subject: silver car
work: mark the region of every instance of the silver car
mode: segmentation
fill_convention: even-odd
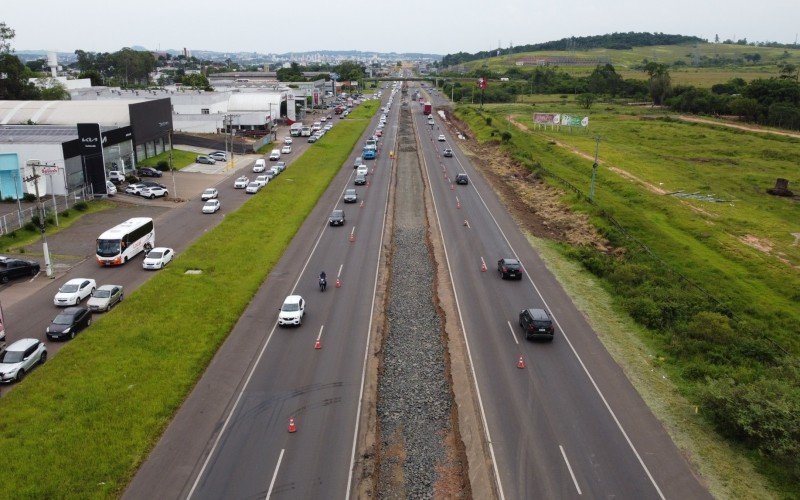
[[[47,357],[47,351],[44,343],[40,340],[29,338],[25,338],[17,341],[12,344],[4,351],[0,355],[0,382],[10,382],[22,380],[26,373],[33,369],[35,365],[46,361]]]
[[[123,287],[120,285],[102,285],[95,290],[91,295],[87,303],[88,308],[93,312],[101,312],[110,310],[115,305],[123,300]]]

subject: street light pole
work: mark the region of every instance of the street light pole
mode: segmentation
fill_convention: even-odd
[[[590,201],[594,203],[595,191],[595,183],[596,175],[598,167],[598,162],[599,144],[601,139],[599,135],[595,137],[596,143],[594,162],[592,168],[592,172],[590,188]]]

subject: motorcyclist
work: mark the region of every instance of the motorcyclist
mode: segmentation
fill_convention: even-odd
[[[323,270],[319,276],[319,284],[322,291],[324,291],[326,287],[327,283],[326,274]]]

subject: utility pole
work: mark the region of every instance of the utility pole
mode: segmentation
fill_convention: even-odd
[[[172,131],[170,131],[168,135],[169,141],[169,151],[168,156],[169,166],[171,174],[173,185],[173,198],[177,199],[177,192],[175,176],[175,172],[173,167],[172,156]]]
[[[596,175],[598,167],[598,161],[599,145],[601,140],[600,136],[595,136],[596,144],[594,162],[592,168],[592,172],[590,188],[590,200],[593,204],[595,195],[595,183]]]
[[[27,165],[31,167],[32,171],[31,175],[23,179],[24,182],[33,182],[34,185],[37,207],[39,214],[39,225],[42,238],[44,259],[45,259],[46,275],[50,278],[54,278],[46,236],[46,231],[45,226],[46,222],[45,211],[39,195],[38,184],[38,180],[41,176],[36,173],[36,167],[41,165],[40,160],[27,160]]]

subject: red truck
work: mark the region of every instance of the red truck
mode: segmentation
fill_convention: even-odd
[[[423,105],[423,114],[426,115],[430,115],[432,111],[432,106],[430,102],[425,102]]]

